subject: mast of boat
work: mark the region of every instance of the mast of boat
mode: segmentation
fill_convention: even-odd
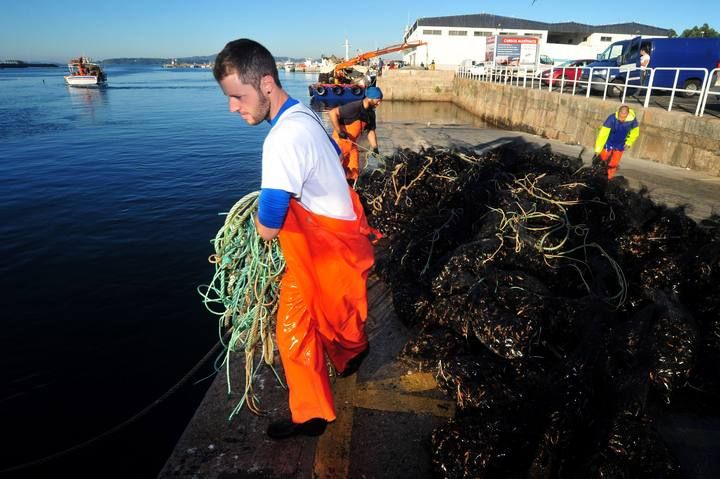
[[[345,61],[349,60],[349,47],[350,45],[348,40],[346,37],[345,44]]]

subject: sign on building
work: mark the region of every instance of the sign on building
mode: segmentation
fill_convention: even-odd
[[[497,66],[524,66],[528,67],[537,65],[539,52],[538,48],[539,44],[539,39],[535,37],[498,35],[487,37],[486,57],[485,61]]]

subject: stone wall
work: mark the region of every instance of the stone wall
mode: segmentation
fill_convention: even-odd
[[[571,144],[582,144],[592,149],[599,128],[607,116],[617,107],[619,103],[591,97],[564,95],[554,92],[520,88],[459,78],[455,78],[452,72],[440,71],[401,70],[390,71],[378,81],[387,100],[422,101],[450,101],[476,115],[487,123],[501,127],[530,133]],[[688,113],[670,112],[656,108],[643,109],[635,108],[640,125],[640,138],[626,155],[680,167],[701,171],[720,176],[720,120],[712,117],[696,117]]]
[[[406,101],[442,101],[453,102],[454,71],[408,70],[387,70],[378,80],[378,85],[382,89],[385,100]]]

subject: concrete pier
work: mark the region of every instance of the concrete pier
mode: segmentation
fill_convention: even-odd
[[[372,349],[358,374],[345,378],[334,378],[333,388],[338,418],[319,438],[297,437],[278,442],[270,440],[264,433],[271,420],[289,416],[287,394],[267,367],[262,372],[257,393],[267,414],[259,417],[245,409],[230,422],[227,418],[241,396],[238,392],[228,395],[224,371],[218,375],[160,474],[159,478],[181,478],[228,479],[233,478],[274,479],[317,478],[321,479],[431,477],[429,439],[433,428],[445,422],[454,415],[455,405],[437,390],[433,373],[424,371],[416,366],[399,362],[396,356],[409,337],[409,333],[394,314],[388,288],[372,277],[369,282],[369,316],[367,329]],[[242,359],[238,354],[233,360],[233,384],[242,385]],[[275,364],[282,377],[280,361],[276,356]]]
[[[227,418],[241,396],[236,392],[228,396],[224,372],[218,375],[159,476],[165,478],[370,478],[431,477],[430,432],[454,414],[454,405],[436,389],[434,375],[416,365],[399,362],[396,356],[411,334],[395,316],[387,288],[375,278],[369,284],[369,334],[373,350],[355,377],[335,378],[333,386],[339,417],[320,438],[294,438],[281,442],[270,441],[264,432],[270,421],[288,415],[287,394],[267,367],[263,372],[257,392],[267,416],[255,416],[246,409],[230,422]],[[453,105],[457,83],[445,72],[426,72],[441,74],[425,77],[410,75],[413,83],[386,83],[383,87],[387,98],[408,96],[420,92],[419,98],[430,95],[435,101],[410,108],[407,102],[385,102],[378,110],[378,134],[381,153],[390,154],[395,148],[448,147],[459,146],[480,151],[511,143],[520,148],[538,148],[548,143],[555,152],[581,158],[588,164],[592,156],[591,142],[576,141],[569,137],[550,139],[528,132],[487,128],[479,117]],[[718,212],[720,202],[720,176],[644,159],[629,153],[622,160],[618,175],[625,177],[631,189],[646,187],[652,200],[672,206],[687,205],[688,215],[698,221]],[[671,417],[662,426],[689,477],[718,477],[720,450],[717,428],[710,430],[683,417]],[[244,371],[239,357],[232,371],[234,384],[241,385]],[[705,131],[710,134],[716,126],[710,125]],[[276,359],[278,373],[282,376],[281,366]],[[709,146],[713,138],[704,137]],[[557,132],[571,127],[568,123]]]

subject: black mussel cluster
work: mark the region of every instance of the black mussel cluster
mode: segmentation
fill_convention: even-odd
[[[548,147],[534,148],[512,145],[485,152],[446,149],[398,150],[375,170],[365,172],[356,184],[372,226],[385,235],[377,247],[376,273],[391,287],[396,314],[417,333],[400,354],[405,360],[436,368],[438,386],[457,401],[456,418],[432,432],[433,468],[439,478],[504,477],[676,477],[679,465],[659,433],[658,420],[668,413],[685,411],[717,417],[720,410],[720,218],[714,217],[695,224],[682,209],[653,204],[646,191],[632,192],[621,177],[608,181],[602,165],[584,166],[580,160],[555,154]]]

